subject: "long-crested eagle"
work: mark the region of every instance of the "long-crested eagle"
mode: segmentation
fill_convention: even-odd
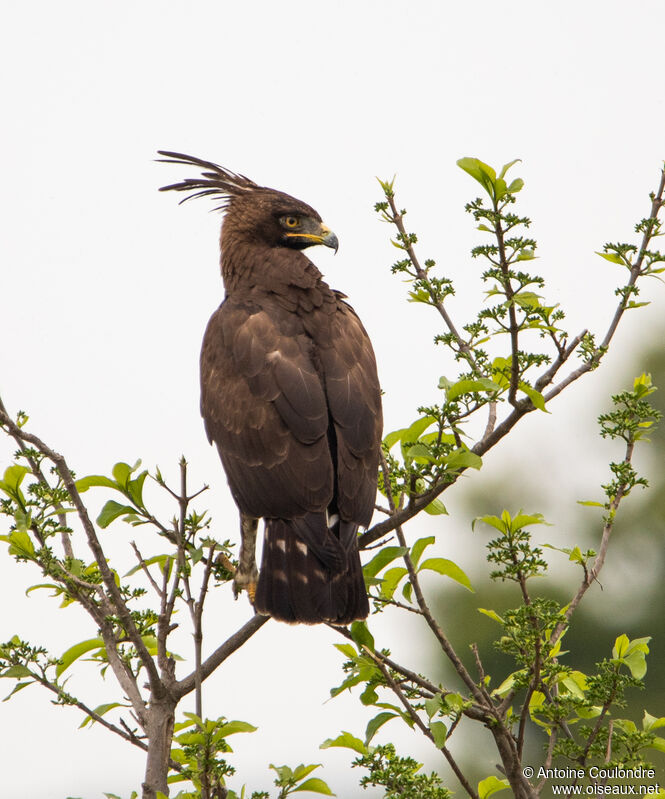
[[[201,351],[201,411],[209,440],[216,445],[241,517],[241,547],[234,588],[247,588],[258,612],[288,622],[346,624],[366,617],[369,609],[358,550],[358,527],[368,527],[375,503],[382,422],[380,390],[373,350],[365,329],[342,293],[331,289],[302,250],[320,244],[337,249],[337,239],[312,207],[282,192],[263,187],[216,164],[178,153],[159,151],[165,162],[198,167],[202,175],[162,188],[189,193],[185,199],[204,196],[222,200],[218,208],[225,211],[221,234],[221,271],[227,296],[208,322]],[[261,570],[257,580],[255,550],[258,519],[266,520]]]

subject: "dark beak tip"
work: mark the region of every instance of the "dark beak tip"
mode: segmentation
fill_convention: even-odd
[[[339,242],[336,235],[331,232],[325,237],[324,242],[327,247],[334,249],[336,255],[339,247]]]

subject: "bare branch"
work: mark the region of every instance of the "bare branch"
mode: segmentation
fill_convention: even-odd
[[[423,721],[408,700],[401,688],[393,678],[389,671],[382,662],[369,647],[363,645],[363,649],[372,659],[382,673],[387,684],[395,694],[409,716],[425,736],[434,743],[434,738],[430,729]],[[464,775],[447,747],[444,745],[438,749],[443,753],[463,788],[472,799],[479,799],[478,795],[474,790]]]
[[[239,648],[263,626],[271,617],[256,614],[241,628],[214,651],[201,665],[200,673],[202,681],[212,674],[218,666]],[[173,689],[175,694],[179,699],[194,690],[196,683],[196,675],[194,672],[177,682]]]
[[[482,704],[486,701],[486,697],[476,684],[457,655],[447,638],[434,618],[424,597],[416,571],[412,561],[401,525],[397,524],[395,529],[400,546],[406,550],[403,557],[418,605],[428,625],[434,634],[442,649],[453,665],[455,669],[477,702]],[[387,498],[392,512],[394,513],[396,509],[391,489],[389,467],[382,452],[381,457],[381,467],[383,474]]]
[[[139,565],[149,581],[151,585],[160,598],[162,595],[162,590],[153,577],[144,559],[135,542],[133,541],[130,543],[137,558]]]
[[[398,230],[403,248],[407,254],[418,279],[427,281],[427,273],[420,264],[414,249],[410,242],[403,221],[403,215],[399,212],[395,202],[394,196],[390,194],[387,198],[392,214],[389,218]],[[442,302],[430,293],[431,303],[439,313],[448,329],[453,336],[461,353],[473,368],[478,369],[474,358],[472,349],[458,331]]]

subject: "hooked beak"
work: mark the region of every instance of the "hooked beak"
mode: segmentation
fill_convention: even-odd
[[[337,237],[333,231],[326,226],[322,224],[320,229],[321,231],[321,236],[320,243],[335,250],[335,254],[337,252],[339,245]]]
[[[314,227],[306,231],[288,232],[283,235],[290,241],[290,246],[298,249],[302,249],[316,245],[322,245],[332,248],[337,252],[339,244],[337,237],[325,224],[319,224]]]

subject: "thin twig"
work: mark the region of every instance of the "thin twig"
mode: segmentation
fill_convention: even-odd
[[[572,616],[586,592],[597,579],[604,565],[608,550],[615,517],[620,504],[625,496],[626,485],[622,483],[609,505],[608,512],[602,533],[600,546],[591,568],[585,568],[583,579],[575,595],[568,604],[565,614],[565,620],[560,621],[553,631],[550,639],[552,644],[556,643],[562,635]],[[634,447],[634,441],[627,442],[623,463],[631,464]]]
[[[116,734],[146,752],[149,747],[142,740],[135,735],[127,725],[122,722],[124,729],[115,725],[89,707],[83,702],[77,698],[63,692],[60,687],[52,683],[45,677],[33,672],[32,677],[41,685],[61,698],[65,697],[64,702],[65,705],[72,705],[80,709],[90,718],[115,734]]]
[[[395,694],[409,716],[425,736],[434,743],[434,738],[430,729],[423,721],[413,707],[399,686],[383,663],[368,646],[363,645],[362,648],[372,659],[382,673],[388,685]],[[437,748],[443,753],[463,788],[472,799],[479,799],[478,795],[474,790],[460,769],[449,750],[445,745]]]
[[[394,195],[390,194],[387,198],[392,214],[390,220],[396,227],[400,235],[401,245],[407,254],[418,279],[424,281],[427,287],[427,273],[421,266],[413,247],[409,242],[409,238],[403,223],[403,215],[399,212],[394,199]],[[453,336],[461,353],[472,367],[477,371],[477,365],[473,355],[473,350],[460,334],[447,311],[441,301],[434,297],[430,291],[430,302],[438,311],[448,329]]]
[[[5,414],[4,424],[23,441],[32,444],[41,453],[53,462],[75,507],[108,594],[114,608],[142,663],[146,669],[151,685],[159,686],[159,674],[153,661],[116,584],[114,575],[109,565],[85,506],[76,487],[74,478],[64,457],[46,445],[40,438],[21,429]]]
[[[162,597],[162,590],[153,578],[146,562],[134,541],[130,542],[138,561],[139,565],[151,584],[158,596]]]
[[[477,702],[482,704],[485,700],[483,693],[478,687],[459,658],[437,622],[434,618],[424,597],[420,584],[401,525],[397,525],[395,529],[399,544],[405,550],[403,557],[418,605],[428,625],[434,634],[442,649],[453,665],[455,669],[473,695]],[[385,456],[381,452],[381,467],[383,474],[387,498],[392,511],[396,510],[391,488],[389,469]]]
[[[218,666],[239,648],[263,626],[271,617],[256,614],[237,631],[224,642],[207,658],[202,662],[200,670],[201,680],[205,680]],[[179,699],[194,690],[196,683],[196,674],[193,672],[176,683],[173,689],[174,695]]]
[[[494,200],[494,210],[497,217],[494,223],[494,227],[499,253],[499,261],[498,265],[502,273],[504,293],[507,301],[509,318],[509,330],[511,345],[511,359],[510,380],[508,400],[511,405],[515,405],[519,380],[519,354],[518,341],[519,327],[517,321],[514,298],[515,293],[512,287],[509,263],[509,259],[506,253],[504,237],[504,231],[501,224],[500,213],[498,206]]]
[[[548,745],[545,760],[543,764],[543,769],[546,774],[551,767],[553,759],[555,746],[557,739],[557,730],[555,727],[550,730]],[[540,793],[548,780],[548,776],[543,776],[536,787],[536,794],[540,794]]]

